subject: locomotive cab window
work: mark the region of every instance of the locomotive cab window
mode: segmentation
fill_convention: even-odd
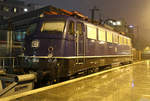
[[[32,34],[36,29],[37,27],[37,23],[33,23],[32,25],[31,23],[27,29],[27,33],[26,31],[27,35],[28,35]]]
[[[75,23],[72,21],[70,21],[69,26],[68,32],[71,34],[74,34],[75,32],[75,28],[74,30],[75,25],[74,27]]]
[[[41,29],[41,32],[63,32],[64,30],[65,25],[65,21],[46,21],[48,22],[44,22]]]

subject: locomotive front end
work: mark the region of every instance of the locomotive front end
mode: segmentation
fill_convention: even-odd
[[[45,81],[55,80],[57,77],[56,78],[57,65],[59,64],[56,58],[55,57],[63,56],[63,52],[64,34],[65,25],[66,21],[64,19],[58,18],[50,18],[48,19],[44,18],[46,19],[41,19],[40,21],[30,24],[27,30],[27,34],[25,38],[24,47],[24,58],[22,58],[23,60],[21,64],[24,68],[24,71],[29,72],[36,72],[39,76],[38,80],[40,78]],[[50,80],[45,80],[45,79],[49,79]]]
[[[42,20],[42,21],[37,23],[39,24],[35,26],[35,24],[30,25],[27,31],[29,33],[26,36],[25,41],[25,45],[24,43],[25,49],[26,49],[24,53],[26,57],[27,56],[49,56],[47,57],[54,56],[60,56],[62,55],[61,51],[59,51],[62,46],[62,43],[64,39],[65,20],[60,18],[61,19],[56,18],[52,18],[47,20]]]

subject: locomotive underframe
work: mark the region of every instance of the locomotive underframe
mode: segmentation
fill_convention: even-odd
[[[37,77],[40,82],[55,81],[64,81],[64,80],[80,76],[81,75],[86,75],[95,72],[97,72],[105,68],[105,67],[109,67],[111,68],[113,64],[117,63],[118,64],[123,64],[130,63],[132,60],[132,56],[119,56],[115,57],[100,57],[82,58],[54,58],[56,57],[50,58],[36,58],[39,61],[33,61],[35,58],[27,58],[29,59],[23,58],[19,58],[22,62],[18,64],[22,65],[20,66],[25,68],[21,68],[24,73],[36,72],[37,73]],[[19,72],[21,71],[16,70]]]

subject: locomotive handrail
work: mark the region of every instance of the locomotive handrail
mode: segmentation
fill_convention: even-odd
[[[12,58],[13,59],[17,57],[0,57],[0,59],[11,59]]]

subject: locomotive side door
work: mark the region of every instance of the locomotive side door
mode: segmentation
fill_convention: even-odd
[[[76,22],[76,56],[85,56],[85,41],[84,43],[85,29],[84,24],[80,22]]]

